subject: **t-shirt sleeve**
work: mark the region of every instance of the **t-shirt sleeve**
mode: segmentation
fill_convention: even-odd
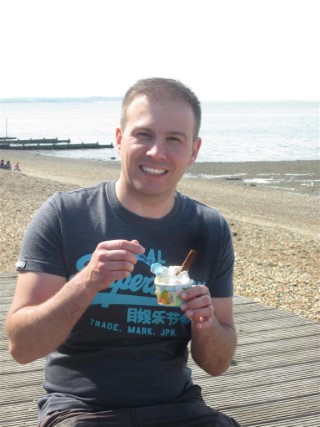
[[[59,193],[56,193],[45,202],[34,216],[27,228],[22,244],[18,260],[15,267],[19,271],[27,271],[42,272],[67,277],[63,255],[62,242],[61,223],[58,206],[59,206]]]
[[[213,281],[210,287],[212,297],[229,297],[233,296],[233,281],[234,261],[235,259],[233,246],[230,229],[225,219],[221,215],[220,220],[221,227],[220,230],[220,247],[218,263],[217,267],[213,275]]]

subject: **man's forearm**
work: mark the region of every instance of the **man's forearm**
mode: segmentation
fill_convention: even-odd
[[[67,337],[76,323],[84,312],[89,304],[93,296],[92,292],[87,289],[83,286],[79,285],[78,281],[75,277],[72,281],[64,285],[59,292],[58,292],[48,300],[36,306],[26,306],[9,315],[7,323],[7,330],[9,341],[9,349],[14,358],[20,363],[28,363],[45,356],[57,348]]]
[[[98,292],[108,288],[113,281],[125,278],[132,272],[137,261],[137,254],[144,253],[144,248],[135,240],[130,242],[125,240],[113,240],[99,243],[91,257],[89,264],[67,283],[61,277],[43,273],[25,272],[26,276],[19,276],[14,300],[7,317],[7,330],[9,341],[9,349],[14,358],[21,363],[27,363],[47,355],[61,345],[65,340],[94,297]]]
[[[220,323],[214,316],[211,325],[203,329],[192,325],[192,333],[191,350],[192,356],[196,363],[205,371],[214,376],[220,375],[228,369],[236,348],[237,338],[235,330],[231,327]]]

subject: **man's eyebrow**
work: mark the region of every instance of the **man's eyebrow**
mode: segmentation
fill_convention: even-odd
[[[184,132],[176,131],[171,131],[166,133],[168,134],[166,135],[172,135],[176,136],[174,135],[185,137],[183,138],[187,138],[187,136]]]
[[[143,131],[154,134],[153,133],[155,132],[152,129],[152,128],[144,126],[137,126],[132,129],[132,132]],[[175,130],[166,132],[166,136],[179,136],[185,138],[187,138],[187,136],[184,132],[178,131],[173,131]]]
[[[153,132],[151,128],[143,126],[137,126],[133,128],[133,131],[140,131],[140,130],[149,132]]]

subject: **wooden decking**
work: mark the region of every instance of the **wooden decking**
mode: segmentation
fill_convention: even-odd
[[[224,412],[238,420],[242,427],[320,427],[320,365],[319,324],[287,312],[267,307],[240,297],[235,297],[235,315],[239,338],[239,343],[234,362],[227,373],[220,377],[212,378],[191,363],[194,381],[202,386],[204,398],[208,404]],[[37,414],[36,400],[43,392],[42,385],[44,361],[40,360],[25,366],[21,366],[14,362],[8,353],[4,325],[4,319],[14,292],[15,274],[0,274],[0,321],[1,327],[0,358],[1,362],[0,383],[0,427],[35,427]]]

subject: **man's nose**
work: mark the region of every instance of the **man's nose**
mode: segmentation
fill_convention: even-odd
[[[155,139],[149,147],[146,154],[149,156],[150,156],[157,159],[162,159],[166,157],[166,147],[165,142],[159,139]]]

